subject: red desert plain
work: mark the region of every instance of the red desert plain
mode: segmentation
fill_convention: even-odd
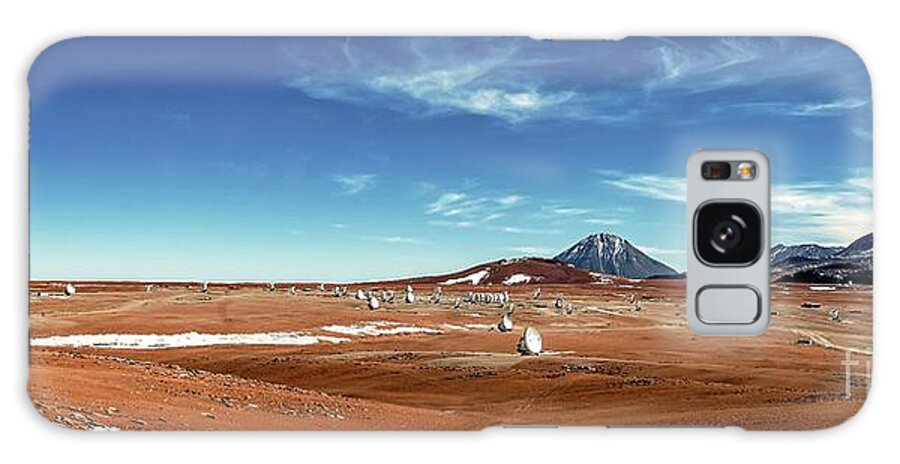
[[[749,429],[813,429],[836,425],[854,414],[865,401],[871,378],[871,286],[819,286],[804,284],[774,284],[770,329],[759,337],[700,337],[686,327],[683,279],[634,280],[601,276],[533,259],[440,277],[364,284],[301,283],[131,282],[72,282],[76,292],[65,295],[66,282],[31,282],[29,392],[37,410],[50,420],[70,428],[102,430],[415,429],[475,430],[502,425],[668,425],[737,426]],[[539,330],[543,340],[540,354],[522,354],[516,349],[526,326]],[[498,328],[504,314],[510,314],[511,327]],[[371,309],[370,295],[379,298],[378,309]],[[411,286],[414,302],[407,301],[406,286]],[[541,273],[538,283],[526,277]]]

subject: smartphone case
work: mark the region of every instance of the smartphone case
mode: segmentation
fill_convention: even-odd
[[[734,426],[755,430],[819,429],[842,423],[863,407],[872,377],[872,105],[868,71],[854,51],[832,40],[806,37],[635,37],[618,40],[536,40],[518,37],[97,38],[69,39],[46,48],[30,70],[30,395],[39,414],[64,427],[95,430],[402,429],[476,430],[501,425],[594,425]],[[764,335],[750,337],[699,337],[687,327],[685,309],[685,161],[698,148],[757,148],[768,156],[771,169],[771,322]]]

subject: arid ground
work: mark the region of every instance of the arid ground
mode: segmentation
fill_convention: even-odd
[[[839,287],[831,291],[811,290],[807,284],[774,285],[772,325],[764,336],[715,338],[695,336],[686,325],[683,280],[613,281],[543,285],[541,299],[531,298],[536,285],[446,286],[439,305],[425,302],[433,283],[416,283],[417,303],[401,303],[404,283],[351,285],[349,296],[336,297],[312,284],[297,284],[297,294],[287,291],[291,284],[279,284],[272,293],[259,284],[210,284],[208,295],[199,292],[199,283],[159,283],[149,293],[142,283],[76,283],[79,292],[68,298],[55,296],[62,283],[33,282],[30,306],[31,368],[29,391],[37,410],[53,422],[78,429],[468,429],[517,424],[572,425],[685,425],[738,426],[750,429],[812,429],[836,425],[854,414],[864,403],[869,385],[871,358],[871,287]],[[498,304],[464,304],[454,310],[453,299],[470,291],[508,291],[515,307],[513,331],[502,334],[494,328],[504,311]],[[357,288],[394,288],[399,301],[374,310],[353,296]],[[535,326],[543,336],[543,354],[523,357],[515,349],[524,327]],[[573,305],[572,315],[553,307],[557,294]],[[121,335],[183,335],[149,342]],[[198,334],[233,334],[213,344]],[[284,344],[254,344],[248,333]],[[640,311],[629,301],[633,294],[642,301]],[[807,301],[821,303],[821,308],[800,308]],[[81,337],[108,333],[105,338]]]

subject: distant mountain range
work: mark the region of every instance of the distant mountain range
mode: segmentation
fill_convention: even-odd
[[[447,285],[496,285],[588,283],[597,281],[605,276],[639,279],[655,278],[676,279],[686,275],[646,254],[622,237],[607,232],[587,236],[551,259],[528,257],[499,260],[477,265],[454,273],[401,280],[405,283]],[[838,284],[852,282],[862,284],[872,284],[872,258],[873,236],[870,232],[845,247],[813,244],[787,245],[779,244],[771,249],[770,261],[773,281],[780,282],[825,283]]]
[[[773,279],[777,282],[834,283],[848,283],[871,284],[873,264],[873,233],[868,233],[845,247],[825,247],[813,244],[794,245],[788,246],[780,244],[772,248],[770,262]]]
[[[669,266],[652,258],[623,238],[609,233],[599,233],[588,236],[556,256],[555,260],[571,265],[577,268],[599,273],[631,278],[666,277],[678,276],[678,272]]]
[[[779,244],[771,249],[770,256],[770,264],[773,266],[779,265],[783,263],[795,261],[812,261],[824,259],[833,256],[843,250],[843,247],[832,247],[822,246],[815,244],[806,244],[786,246],[787,245]]]

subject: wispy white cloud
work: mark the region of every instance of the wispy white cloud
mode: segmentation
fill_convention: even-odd
[[[418,238],[401,236],[363,236],[362,239],[372,241],[389,244],[422,244],[427,243],[426,241]]]
[[[353,195],[375,187],[377,175],[373,174],[339,174],[332,176],[332,181],[338,184],[343,194],[349,195]]]
[[[773,185],[771,196],[772,218],[774,240],[787,243],[797,243],[813,241],[823,244],[844,245],[864,234],[872,231],[872,190],[871,177],[857,176],[835,182],[813,182],[788,185]]]
[[[554,235],[563,233],[563,230],[552,228],[519,227],[515,226],[492,226],[487,229],[494,231],[512,234],[533,235]]]
[[[427,221],[427,225],[442,227],[451,227],[465,229],[469,229],[475,227],[477,224],[473,221],[458,221],[436,220]]]
[[[695,122],[727,108],[731,111],[770,112],[793,117],[838,115],[863,109],[870,100],[869,80],[856,54],[839,44],[819,39],[765,38],[675,38],[637,39],[584,46],[570,46],[517,38],[410,38],[406,39],[336,39],[319,41],[316,47],[294,47],[285,51],[296,66],[286,84],[316,98],[337,100],[364,106],[384,108],[417,117],[434,117],[465,114],[491,117],[515,125],[536,121],[575,121],[605,124],[626,122],[671,113],[675,108],[697,112],[681,119]]]
[[[851,128],[851,133],[860,139],[866,141],[872,141],[873,137],[872,130],[867,128],[857,127]]]
[[[440,195],[437,199],[430,203],[426,207],[426,214],[433,215],[438,215],[448,217],[474,217],[483,214],[489,199],[473,197],[469,194],[456,192],[449,192]]]
[[[502,206],[507,207],[511,207],[522,203],[526,198],[520,195],[514,194],[513,195],[509,195],[498,198],[495,201]]]
[[[481,195],[477,196],[469,193],[455,191],[442,193],[425,207],[426,215],[435,215],[450,218],[464,219],[477,222],[490,222],[504,217],[507,211],[523,204],[526,198],[522,195],[512,194],[495,197]]]
[[[735,109],[742,109],[779,115],[803,117],[822,117],[839,115],[851,110],[862,108],[870,105],[868,100],[852,98],[842,98],[837,100],[809,102],[771,101],[763,101],[740,103],[731,103],[724,106],[719,112]]]
[[[541,207],[541,214],[548,216],[562,216],[564,217],[581,216],[591,213],[591,209],[577,207],[563,206],[554,206],[546,205]]]
[[[425,215],[430,216],[437,216],[441,218],[428,220],[427,224],[432,226],[465,229],[476,229],[513,234],[549,234],[562,233],[557,229],[544,229],[532,227],[521,227],[516,224],[515,220],[521,218],[522,207],[527,204],[527,196],[519,194],[505,194],[497,196],[479,195],[464,192],[455,191],[442,193],[425,206]],[[512,219],[514,224],[503,224],[503,219]]]
[[[558,251],[551,247],[543,246],[512,246],[505,249],[521,254],[525,255],[538,256],[546,256],[555,255]]]
[[[397,72],[376,77],[370,83],[372,89],[389,94],[399,94],[426,105],[431,112],[461,112],[500,117],[513,123],[542,115],[545,111],[557,108],[574,97],[576,93],[569,91],[545,91],[535,88],[511,86],[509,82],[492,84],[481,81],[496,65],[489,61],[478,63],[467,63],[452,67],[409,72]]]
[[[606,170],[593,170],[600,178],[602,183],[621,189],[642,197],[660,200],[682,202],[686,202],[686,181],[684,177],[666,176],[647,174],[632,174]]]
[[[288,52],[303,72],[288,80],[288,85],[303,90],[312,97],[348,101],[356,104],[386,107],[409,114],[424,116],[455,114],[474,114],[494,117],[513,123],[551,117],[555,114],[574,114],[568,104],[578,96],[574,90],[546,87],[538,78],[529,78],[528,68],[539,69],[549,61],[517,56],[524,41],[504,39],[481,39],[481,47],[467,48],[464,43],[473,39],[436,39],[348,40],[328,45],[340,47],[340,53],[347,59],[342,62],[326,61],[330,54],[314,53],[309,50],[293,49]]]
[[[595,225],[607,226],[620,225],[624,224],[624,220],[617,218],[588,218],[583,221],[588,224]]]

